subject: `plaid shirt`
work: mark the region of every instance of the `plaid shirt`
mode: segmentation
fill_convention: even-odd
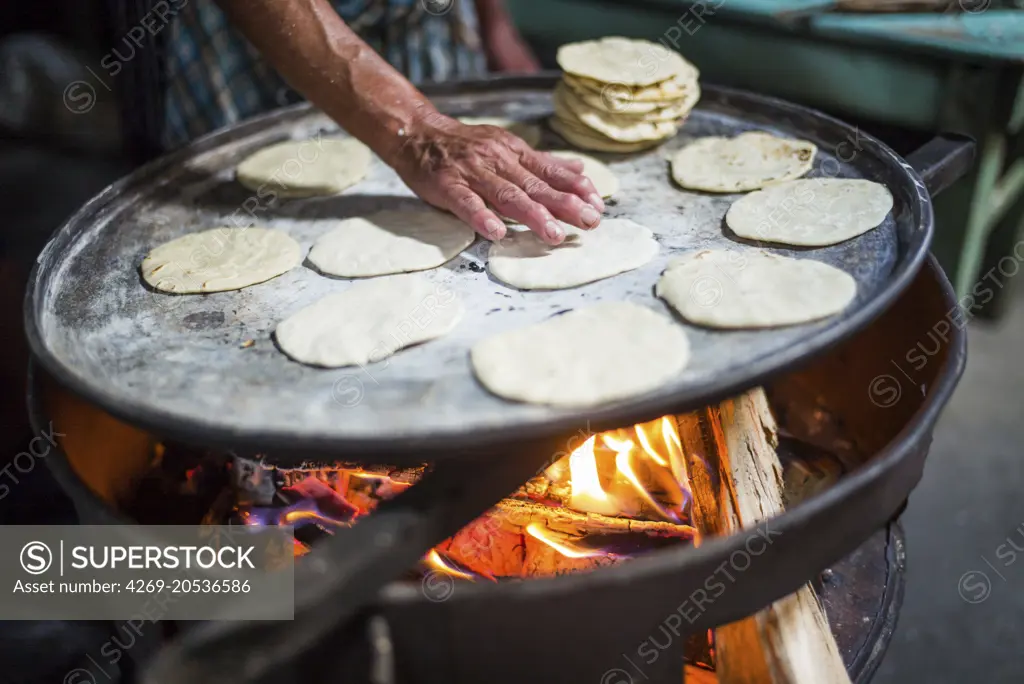
[[[251,45],[230,24],[213,0],[113,0],[115,29],[127,35],[134,25],[152,23],[152,14],[161,8],[160,16],[169,17],[167,29],[146,36],[148,44],[140,47],[121,82],[127,133],[134,155],[140,162],[181,145],[198,136],[272,109],[302,100]],[[354,31],[414,83],[481,76],[486,69],[472,0],[333,0],[336,11]]]

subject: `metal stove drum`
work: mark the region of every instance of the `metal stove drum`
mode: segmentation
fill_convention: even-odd
[[[39,259],[29,287],[25,320],[34,355],[28,403],[35,423],[62,432],[61,452],[47,460],[87,523],[139,520],[138,500],[151,499],[155,458],[210,458],[212,474],[225,464],[254,464],[268,474],[271,498],[294,492],[295,472],[341,473],[413,472],[366,514],[305,542],[296,566],[295,620],[288,623],[210,623],[194,626],[163,650],[151,672],[154,681],[366,681],[371,682],[680,681],[686,653],[688,678],[704,677],[708,630],[752,614],[814,581],[851,677],[868,679],[892,630],[902,584],[903,542],[894,520],[922,472],[933,425],[959,378],[965,360],[964,318],[945,278],[927,252],[933,228],[931,198],[964,172],[973,154],[971,141],[941,136],[904,160],[878,141],[820,113],[757,95],[709,86],[676,140],[645,154],[611,157],[624,186],[607,213],[643,222],[662,238],[661,256],[643,269],[574,290],[546,293],[529,305],[527,295],[495,285],[482,270],[487,246],[480,243],[431,276],[456,290],[468,304],[464,332],[396,355],[384,368],[321,370],[295,365],[275,349],[269,333],[300,291],[309,298],[344,285],[303,269],[247,290],[196,297],[162,295],[143,288],[136,268],[150,246],[175,235],[233,220],[284,221],[306,247],[314,234],[300,219],[351,215],[413,199],[395,175],[378,163],[364,183],[336,197],[267,205],[232,182],[231,169],[246,153],[277,140],[335,134],[331,122],[306,106],[285,109],[212,135],[121,180],[88,203],[56,233]],[[847,313],[824,322],[780,330],[726,333],[688,328],[695,358],[680,379],[649,395],[584,412],[511,404],[485,393],[472,379],[464,351],[478,337],[603,299],[627,299],[662,310],[650,287],[669,257],[686,249],[731,245],[721,223],[730,199],[685,192],[669,185],[664,154],[695,136],[733,134],[755,128],[813,140],[820,150],[812,176],[865,177],[888,185],[895,208],[882,228],[814,255],[855,275],[860,294]],[[552,468],[587,442],[633,429],[638,453],[646,438],[673,441],[634,426],[674,426],[681,454],[711,450],[731,398],[760,386],[775,420],[788,497],[785,513],[730,534],[704,535],[697,546],[677,531],[692,522],[692,497],[645,500],[660,542],[622,562],[594,562],[582,572],[541,572],[525,581],[491,580],[442,554],[444,600],[415,573],[425,557],[500,502],[560,501],[570,519],[578,507],[555,492]],[[555,74],[438,86],[428,92],[441,110],[453,115],[541,119],[550,112]],[[694,593],[725,567],[734,567],[723,592],[693,608]],[[267,500],[242,512],[269,525]],[[686,231],[671,231],[680,214],[696,217]],[[189,517],[176,503],[157,518]],[[346,517],[315,509],[318,524]],[[529,488],[541,474],[551,475],[540,494]],[[751,538],[768,539],[753,559]],[[728,564],[746,553],[743,571]],[[544,143],[561,146],[549,131]]]

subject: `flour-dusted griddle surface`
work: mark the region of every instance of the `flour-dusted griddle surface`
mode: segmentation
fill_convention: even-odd
[[[310,440],[325,445],[371,447],[402,439],[411,444],[465,437],[542,435],[586,419],[639,418],[704,403],[715,395],[748,386],[849,334],[867,322],[908,282],[927,251],[931,207],[916,175],[886,148],[812,112],[752,96],[711,88],[677,137],[658,149],[634,155],[589,154],[607,163],[622,182],[606,216],[631,218],[652,230],[661,250],[653,261],[636,270],[570,290],[522,292],[492,280],[484,268],[488,244],[480,240],[444,266],[423,275],[457,292],[467,308],[464,319],[450,334],[364,368],[318,369],[295,363],[277,349],[271,335],[278,322],[324,296],[350,287],[352,281],[325,277],[305,266],[241,291],[183,296],[156,293],[142,284],[138,266],[150,248],[195,230],[247,222],[246,209],[255,209],[259,224],[286,230],[306,252],[326,227],[314,219],[343,218],[419,203],[392,170],[375,158],[366,179],[339,196],[289,201],[272,210],[232,179],[235,165],[253,151],[281,139],[340,134],[327,118],[303,107],[288,109],[238,127],[114,185],[61,228],[41,257],[29,299],[29,335],[36,353],[50,372],[120,416],[166,431],[219,439]],[[472,376],[468,350],[479,339],[601,301],[630,301],[675,316],[652,292],[667,261],[689,249],[741,247],[722,220],[735,195],[710,195],[680,190],[670,181],[667,157],[691,139],[757,129],[814,141],[820,148],[811,176],[862,177],[888,184],[895,198],[894,211],[880,228],[842,244],[809,251],[766,246],[773,253],[822,260],[851,274],[858,283],[858,297],[845,314],[813,324],[763,331],[713,331],[682,323],[691,344],[691,362],[674,380],[647,397],[582,412],[509,402],[488,393]],[[550,87],[435,96],[440,108],[454,115],[541,119],[551,112]],[[551,150],[567,146],[548,130],[543,145]]]

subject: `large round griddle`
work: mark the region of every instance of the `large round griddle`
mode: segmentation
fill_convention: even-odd
[[[850,336],[884,310],[908,283],[925,258],[932,230],[931,204],[925,184],[909,164],[869,135],[808,109],[738,91],[705,87],[703,97],[678,136],[658,149],[635,155],[601,155],[622,181],[606,216],[631,218],[651,228],[662,248],[656,259],[643,268],[583,287],[555,292],[521,292],[491,279],[484,269],[488,244],[481,240],[427,278],[458,293],[468,312],[454,333],[363,368],[315,369],[293,362],[278,350],[271,336],[278,321],[323,296],[349,287],[353,281],[325,278],[304,265],[276,279],[236,292],[178,296],[153,292],[140,281],[139,264],[152,247],[183,234],[220,225],[248,225],[251,210],[260,224],[283,228],[306,249],[329,227],[316,219],[343,219],[387,207],[420,204],[393,171],[376,158],[367,179],[339,196],[271,203],[233,181],[233,167],[248,154],[280,139],[342,135],[328,118],[304,105],[282,110],[206,137],[110,186],[69,220],[52,238],[34,270],[26,310],[28,334],[36,356],[61,382],[120,417],[167,436],[215,445],[246,446],[397,462],[396,455],[437,459],[476,447],[547,437],[584,427],[601,430],[692,408],[754,385]],[[820,147],[811,176],[865,178],[885,184],[894,195],[894,210],[879,228],[846,243],[814,250],[767,246],[772,252],[826,262],[849,272],[858,282],[858,297],[844,314],[813,324],[771,330],[722,332],[698,328],[676,318],[691,339],[692,361],[680,375],[659,390],[634,399],[583,410],[567,410],[509,402],[487,393],[473,378],[467,350],[479,339],[601,301],[626,299],[673,317],[652,289],[669,258],[689,250],[717,247],[747,249],[723,227],[725,211],[739,195],[712,195],[680,190],[669,179],[666,156],[694,138],[759,130],[811,140]],[[499,116],[540,121],[551,112],[552,75],[529,79],[497,79],[431,92],[442,111],[457,116]],[[560,138],[546,130],[543,148],[568,148]]]

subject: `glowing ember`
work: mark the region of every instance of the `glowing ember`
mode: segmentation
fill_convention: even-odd
[[[290,510],[281,517],[281,524],[286,525],[295,525],[304,522],[316,522],[339,527],[347,527],[349,525],[320,514],[319,511],[303,510]]]
[[[602,550],[587,550],[575,549],[564,543],[556,540],[549,533],[545,532],[542,526],[536,523],[531,523],[525,528],[528,534],[554,549],[565,557],[576,559],[611,555]]]
[[[286,507],[275,508],[267,507],[255,507],[239,512],[245,525],[262,526],[266,525],[277,526],[288,525],[299,526],[310,523],[318,523],[332,527],[349,527],[351,523],[333,518],[322,513],[315,500],[305,499]]]

